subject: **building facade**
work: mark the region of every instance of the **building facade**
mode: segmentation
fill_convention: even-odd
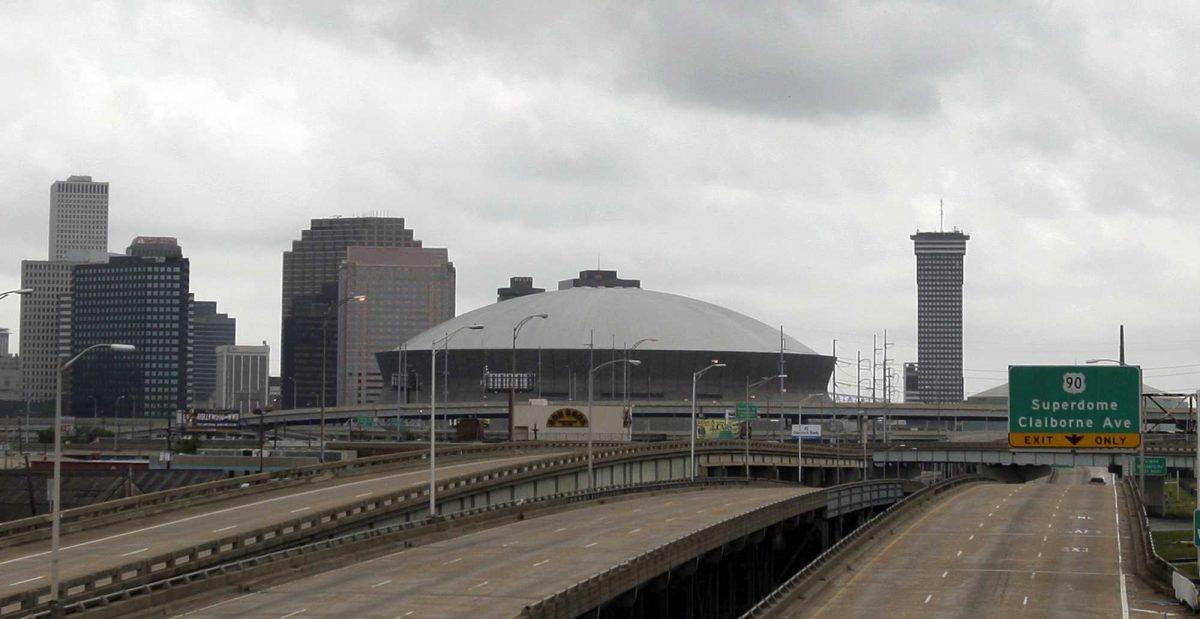
[[[951,232],[918,232],[910,237],[913,241],[916,257],[917,293],[917,348],[918,392],[921,403],[962,402],[964,397],[962,363],[963,335],[963,287],[964,259],[969,236],[955,229]]]
[[[403,218],[375,217],[313,219],[310,225],[283,255],[282,290],[281,361],[282,400],[287,405],[302,407],[318,406],[323,400],[330,406],[336,401],[337,315],[338,268],[345,261],[347,247],[421,247],[420,241],[413,238],[413,231],[405,228]]]
[[[0,401],[13,402],[22,401],[21,379],[19,357],[9,353],[9,329],[0,328]]]
[[[217,348],[223,346],[233,346],[236,342],[236,319],[217,311],[217,303],[207,301],[194,301],[192,319],[192,397],[195,406],[201,408],[212,408],[215,404],[217,385]]]
[[[71,353],[77,353],[95,344],[113,343],[132,344],[138,349],[132,353],[98,351],[80,360],[70,371],[71,389],[68,410],[77,417],[112,416],[118,408],[122,416],[165,417],[190,406],[189,378],[191,353],[190,328],[191,302],[189,290],[189,264],[174,239],[167,237],[137,237],[124,256],[113,256],[107,263],[78,265],[74,270],[70,328]]]
[[[375,357],[376,352],[393,349],[413,336],[453,317],[455,313],[455,268],[448,258],[448,249],[407,247],[394,248],[349,247],[345,261],[339,270],[339,299],[366,296],[365,302],[342,303],[338,311],[338,405],[370,404],[378,400],[383,383]]]
[[[533,277],[523,276],[521,277],[511,277],[509,287],[502,287],[497,289],[497,301],[503,301],[524,296],[545,292],[545,288],[537,288],[533,286]]]
[[[22,260],[22,288],[30,288],[34,291],[21,296],[19,353],[22,360],[21,378],[22,384],[22,399],[32,402],[51,402],[56,397],[56,373],[59,361],[60,347],[60,315],[63,309],[62,301],[69,298],[72,288],[72,269],[81,263],[65,261]]]
[[[49,259],[53,261],[66,260],[92,262],[104,260],[107,256],[109,184],[105,182],[94,182],[90,176],[71,176],[65,181],[56,181],[52,184],[50,194],[49,237]]]
[[[216,388],[213,408],[239,410],[244,417],[257,409],[267,409],[270,405],[269,380],[269,364],[270,348],[265,344],[261,346],[247,346],[223,345],[215,348],[216,375]]]

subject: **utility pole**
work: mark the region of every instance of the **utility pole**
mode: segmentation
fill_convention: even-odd
[[[836,404],[837,396],[837,360],[838,362],[837,353],[837,339],[834,337],[832,344],[832,354],[834,358],[834,364],[832,376],[832,399]]]
[[[876,371],[877,359],[879,350],[877,343],[877,336],[873,334],[872,355],[872,373],[871,378],[872,382],[871,391],[871,398],[872,402],[877,402],[876,391],[876,386],[877,380]]]
[[[890,396],[888,374],[888,363],[887,350],[888,346],[887,335],[887,329],[884,329],[883,344],[883,377],[884,385],[883,394],[885,402],[890,402]]]

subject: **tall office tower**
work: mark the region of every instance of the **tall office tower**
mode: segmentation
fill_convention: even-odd
[[[213,406],[220,409],[237,409],[244,415],[252,413],[256,409],[263,409],[269,407],[269,346],[265,345],[259,346],[245,346],[225,345],[217,347],[215,351],[216,369],[216,391]]]
[[[223,313],[217,313],[216,302],[200,301],[193,301],[192,330],[192,396],[195,406],[199,408],[214,408],[217,383],[217,348],[221,346],[233,346],[236,342],[236,320]]]
[[[9,354],[9,329],[0,327],[0,401],[21,401],[21,380],[19,360],[18,356]]]
[[[373,217],[313,219],[310,225],[283,255],[282,296],[281,375],[284,404],[302,407],[315,407],[321,403],[323,393],[326,404],[331,406],[336,401],[337,357],[338,270],[349,247],[421,247],[421,242],[413,239],[413,232],[405,228],[403,218]]]
[[[523,277],[511,277],[509,287],[502,287],[497,289],[497,302],[530,295],[545,292],[545,288],[537,288],[533,286],[533,278],[525,276]]]
[[[51,185],[49,228],[49,259],[93,262],[105,260],[107,256],[108,210],[109,186],[107,182],[94,182],[90,176],[71,176],[65,181],[56,181]]]
[[[963,263],[969,236],[957,230],[950,232],[918,232],[910,237],[914,242],[917,265],[918,390],[920,402],[961,402],[963,398],[962,347],[962,315]]]
[[[345,261],[339,270],[339,297],[344,299],[365,296],[366,302],[350,302],[342,305],[338,313],[338,406],[376,402],[383,385],[375,353],[396,348],[399,344],[455,315],[455,268],[448,258],[447,249],[409,247],[393,248],[349,247]]]
[[[190,338],[189,260],[184,257],[174,237],[136,237],[124,256],[114,256],[105,264],[81,264],[74,269],[71,320],[71,350],[75,354],[92,345],[103,343],[131,344],[137,347],[136,353],[98,351],[80,360],[71,370],[71,393],[68,409],[77,416],[91,416],[95,410],[100,416],[112,416],[119,403],[121,415],[165,417],[190,406],[188,385]]]

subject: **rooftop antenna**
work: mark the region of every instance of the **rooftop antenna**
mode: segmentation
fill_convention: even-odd
[[[943,200],[939,198],[939,231],[944,233],[944,207]]]

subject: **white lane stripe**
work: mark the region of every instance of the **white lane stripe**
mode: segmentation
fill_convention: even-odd
[[[393,581],[392,579],[388,579],[383,581],[382,581],[375,584],[370,587],[372,588],[376,588],[392,583]]]
[[[1022,602],[1023,606],[1028,604],[1028,596],[1024,596],[1023,603]]]
[[[969,541],[973,541],[975,537],[975,536],[973,533],[970,537],[969,535]]]
[[[544,560],[534,563],[532,567],[538,567],[547,563],[551,560],[547,559],[544,559]]]
[[[560,527],[560,528],[554,530],[555,533],[564,531],[568,528],[564,527]]]
[[[932,597],[932,594],[929,594],[924,600],[923,604],[928,604]]]
[[[960,550],[956,553],[956,557],[961,557],[963,551],[961,550]]]
[[[355,498],[363,498],[367,496],[369,496],[374,493],[372,492],[366,492],[355,495]]]
[[[140,553],[149,550],[149,547],[143,547],[143,548],[122,554],[119,556],[125,557]]]
[[[635,529],[629,531],[629,534],[635,534],[641,531],[643,529],[639,528],[635,528]]]
[[[304,511],[311,509],[311,507],[305,506],[307,507],[303,507],[291,510],[290,511],[289,513],[296,513]]]
[[[584,548],[590,548],[595,546],[598,545],[598,542],[592,542],[592,543],[585,545]]]
[[[1129,619],[1129,607],[1126,586],[1126,580],[1123,568],[1123,562],[1120,525],[1118,498],[1115,477],[1115,473],[1110,475],[1110,484],[1113,488],[1114,508],[1114,514],[1116,526],[1116,532],[1118,556],[1118,570],[1122,611],[1122,619]]]
[[[488,585],[490,581],[486,580],[474,585],[469,589],[473,589],[478,587],[482,587]]]
[[[945,571],[944,571],[941,577],[944,578],[946,578],[948,574],[948,570],[947,570]]]
[[[428,470],[402,473],[352,482],[273,498],[195,515],[175,520],[62,547],[60,551],[70,550],[148,531],[180,524],[252,507],[345,488],[409,476],[423,478],[428,475]],[[527,455],[508,458],[438,467],[437,471],[442,471],[486,464],[495,464],[513,460],[529,459]],[[49,550],[1,561],[0,566],[16,562],[49,555]]]
[[[230,526],[223,527],[218,529],[212,530],[213,533],[218,533],[232,529],[237,527],[239,525],[228,525]]]
[[[45,576],[37,576],[35,577],[26,579],[11,583],[9,583],[9,586],[15,586],[35,581],[43,578]]]
[[[207,610],[232,602],[256,595],[259,592],[251,592],[243,595],[228,599],[182,614],[172,616],[170,619],[177,619]]]
[[[456,563],[462,560],[462,556],[445,562],[444,561],[443,565],[449,565],[455,563]]]
[[[279,619],[286,619],[293,616],[306,612],[308,608],[304,608],[281,616]]]

